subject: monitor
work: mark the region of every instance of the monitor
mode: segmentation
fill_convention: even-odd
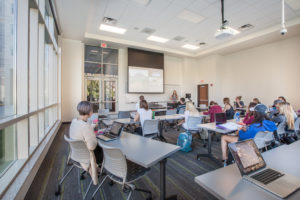
[[[255,143],[254,140],[250,139],[234,143],[231,143],[228,145],[231,153],[235,160],[240,171],[242,175],[245,175],[253,172],[265,167],[266,165],[264,160]]]

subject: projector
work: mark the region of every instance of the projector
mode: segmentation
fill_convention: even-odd
[[[237,34],[238,32],[238,31],[233,29],[229,27],[223,27],[218,30],[217,31],[215,34],[215,38],[218,39],[223,39],[228,38]]]

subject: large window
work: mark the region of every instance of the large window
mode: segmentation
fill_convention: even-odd
[[[0,0],[0,119],[5,117],[10,116],[15,114],[15,86],[16,88],[15,79],[15,71],[16,71],[15,67],[16,47],[15,40],[16,42],[16,4],[15,0]]]
[[[16,158],[16,154],[15,133],[15,128],[14,126],[10,126],[6,128],[1,130],[0,131],[0,173],[1,175]]]

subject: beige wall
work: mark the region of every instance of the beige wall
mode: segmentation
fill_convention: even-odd
[[[72,120],[77,114],[76,108],[79,101],[83,100],[84,71],[83,67],[84,57],[84,44],[80,41],[66,39],[62,39],[61,44],[61,89],[62,121],[64,122],[68,122]]]
[[[288,39],[257,47],[241,51],[236,53],[223,56],[218,56],[214,58],[216,62],[206,63],[205,66],[201,67],[201,74],[206,76],[203,77],[211,82],[215,81],[215,90],[214,94],[211,98],[221,103],[223,97],[228,96],[233,100],[237,95],[242,95],[246,103],[250,102],[255,97],[259,98],[264,104],[271,105],[274,99],[281,95],[286,97],[289,102],[291,102],[294,107],[298,109],[300,108],[300,98],[299,85],[300,81],[299,77],[300,73],[300,36]],[[203,63],[207,58],[199,59],[199,63]],[[215,68],[215,63],[217,64],[216,72],[214,72]]]

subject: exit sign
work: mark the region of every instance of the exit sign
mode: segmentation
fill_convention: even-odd
[[[101,47],[103,48],[107,48],[107,44],[105,43],[101,43]]]

